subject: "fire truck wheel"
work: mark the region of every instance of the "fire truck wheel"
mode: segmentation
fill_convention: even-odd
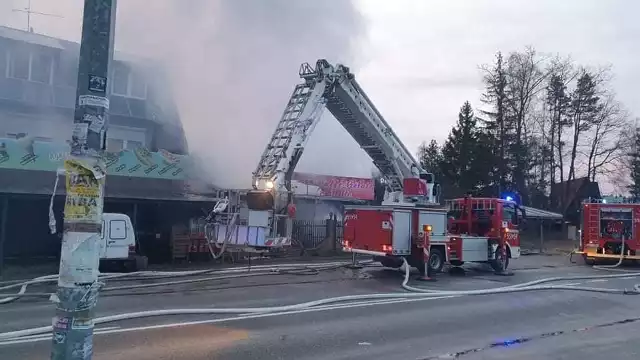
[[[595,258],[590,258],[585,255],[583,257],[585,265],[592,266],[596,265],[596,261]]]
[[[433,272],[437,273],[441,272],[443,268],[445,263],[445,259],[444,254],[441,249],[432,247],[430,251],[429,260],[429,266],[432,270]]]
[[[493,254],[493,258],[489,261],[490,265],[495,272],[503,272],[507,270],[509,263],[509,258],[508,254],[504,253],[504,255],[501,251],[497,251]]]

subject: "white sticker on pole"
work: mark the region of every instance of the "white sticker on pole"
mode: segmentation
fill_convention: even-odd
[[[109,109],[109,99],[105,97],[96,96],[92,95],[83,95],[79,96],[78,101],[79,106],[88,106],[99,107],[103,108],[107,110]]]

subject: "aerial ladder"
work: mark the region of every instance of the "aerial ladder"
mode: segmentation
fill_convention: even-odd
[[[394,132],[356,81],[349,68],[340,64],[333,66],[327,60],[321,59],[316,62],[315,67],[307,63],[301,65],[299,72],[302,82],[295,87],[281,118],[253,174],[253,190],[247,193],[250,224],[252,216],[257,224],[269,227],[269,238],[281,242],[291,238],[293,206],[291,181],[294,170],[302,155],[305,147],[324,110],[327,109],[369,156],[379,171],[386,190],[383,204],[430,207],[438,205],[439,187],[435,182],[433,174],[424,170]]]

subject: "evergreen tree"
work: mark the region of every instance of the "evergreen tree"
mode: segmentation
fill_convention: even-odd
[[[568,116],[570,101],[570,97],[567,91],[565,80],[561,74],[557,73],[553,73],[550,78],[547,86],[545,102],[550,113],[549,130],[548,138],[549,138],[549,160],[550,182],[553,184],[557,182],[564,182],[564,174],[565,170],[564,163],[564,147],[565,143],[563,137],[565,130],[572,124]],[[556,170],[559,170],[558,175],[560,176],[556,182]]]
[[[469,102],[465,102],[460,110],[457,123],[452,129],[443,147],[442,152],[443,159],[442,168],[444,178],[455,187],[460,195],[470,191],[476,193],[485,185],[486,177],[486,164],[492,162],[485,158],[487,142],[480,142],[481,137],[477,124],[477,119]]]
[[[595,118],[601,107],[599,96],[597,94],[597,85],[592,74],[584,70],[578,79],[576,88],[571,95],[571,101],[569,111],[573,124],[573,140],[571,152],[568,180],[575,180],[576,168],[576,160],[578,153],[578,147],[580,136],[591,128],[595,121]]]
[[[437,182],[440,182],[442,177],[442,166],[443,158],[441,148],[436,140],[432,140],[428,145],[424,141],[420,146],[418,150],[418,160],[420,164],[425,171],[433,173]]]
[[[636,128],[635,137],[634,141],[633,148],[629,155],[630,161],[630,177],[631,183],[628,187],[630,194],[636,199],[640,198],[640,128]]]
[[[506,67],[502,53],[498,51],[495,62],[491,67],[485,65],[481,67],[485,74],[483,80],[485,84],[485,92],[482,96],[482,102],[492,107],[491,110],[483,111],[487,118],[483,120],[484,130],[487,135],[484,139],[493,141],[491,145],[492,152],[499,160],[496,164],[493,182],[497,187],[495,196],[498,196],[502,189],[507,187],[510,179],[509,172],[509,156],[508,149],[511,142],[509,138],[512,128],[508,102],[509,101],[507,91],[508,81]]]

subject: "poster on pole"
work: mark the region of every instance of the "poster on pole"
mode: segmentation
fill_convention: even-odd
[[[67,174],[66,179],[66,198],[64,210],[65,217],[65,221],[77,223],[92,223],[96,224],[101,222],[101,206],[98,205],[102,200],[100,180],[96,178],[93,172],[82,164],[74,160],[66,160],[64,164],[65,170]]]

